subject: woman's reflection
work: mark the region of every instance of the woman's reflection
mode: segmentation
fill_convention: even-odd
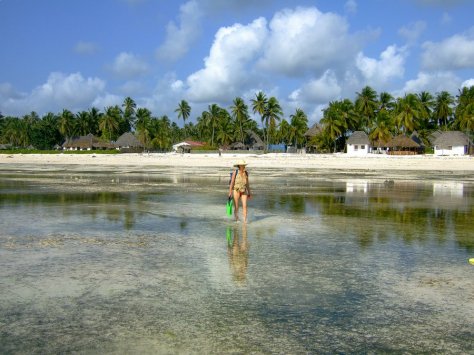
[[[227,229],[227,251],[230,265],[234,281],[240,285],[244,285],[246,280],[246,275],[248,264],[248,250],[247,231],[247,227],[245,223],[240,226],[242,226],[241,235],[240,235],[238,226],[233,227],[233,228],[229,226]]]

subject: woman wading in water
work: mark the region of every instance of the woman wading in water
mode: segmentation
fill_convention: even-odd
[[[251,198],[250,186],[249,183],[248,174],[245,168],[247,164],[244,160],[240,160],[233,166],[238,168],[238,170],[234,171],[232,175],[231,182],[229,188],[229,197],[233,196],[234,202],[234,212],[235,220],[239,220],[238,216],[239,206],[239,200],[243,201],[242,202],[243,216],[244,222],[247,222],[247,200]]]

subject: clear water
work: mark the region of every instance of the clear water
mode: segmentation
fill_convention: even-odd
[[[393,181],[340,174],[330,175],[307,171],[266,170],[251,172],[254,199],[250,202],[249,223],[245,225],[226,216],[227,170],[155,168],[137,172],[133,168],[84,171],[80,168],[64,167],[33,170],[8,167],[0,172],[0,353],[292,353],[474,353],[474,267],[467,262],[474,254],[474,182],[469,179]]]

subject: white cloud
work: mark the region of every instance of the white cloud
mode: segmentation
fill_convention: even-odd
[[[466,80],[461,84],[461,88],[464,87],[468,87],[468,88],[472,86],[474,86],[474,78],[469,78],[471,79]]]
[[[380,54],[380,58],[379,60],[367,57],[360,53],[358,55],[356,59],[356,65],[364,77],[367,84],[377,86],[383,86],[388,83],[388,81],[394,78],[403,78],[405,61],[407,54],[405,47],[400,48],[395,45],[390,45]]]
[[[300,101],[318,103],[328,102],[336,99],[340,97],[341,93],[341,88],[334,72],[328,69],[319,79],[312,80],[305,84],[299,89],[294,91],[290,95],[290,100],[295,101]]]
[[[407,93],[418,93],[422,91],[427,91],[433,93],[442,91],[446,91],[455,94],[460,87],[461,81],[456,75],[451,72],[441,72],[431,73],[421,72],[417,76],[417,78],[407,81],[403,89],[395,92],[392,94],[396,97],[400,97],[403,96]]]
[[[105,82],[97,78],[85,78],[79,73],[75,73],[67,75],[63,73],[55,72],[50,74],[46,83],[36,88],[30,93],[12,96],[1,102],[0,110],[5,114],[16,115],[22,115],[30,111],[35,111],[39,113],[54,112],[58,112],[66,108],[72,111],[82,109],[90,105],[93,100],[105,90]],[[13,92],[12,87],[8,91]]]
[[[146,62],[141,59],[137,56],[131,53],[122,52],[116,57],[114,62],[111,68],[112,72],[118,77],[123,78],[132,78],[140,76],[145,74],[148,72],[149,68]]]
[[[430,70],[451,70],[469,68],[474,68],[474,28],[467,33],[463,34],[457,34],[440,42],[425,42],[422,46],[424,51],[422,54],[422,62],[423,68]]]
[[[84,55],[90,55],[94,54],[98,51],[99,47],[94,43],[93,42],[79,41],[74,47],[74,51],[79,54]]]
[[[220,28],[216,34],[214,42],[211,48],[209,56],[205,60],[205,67],[189,76],[187,79],[187,85],[189,86],[188,95],[191,100],[198,101],[228,100],[240,93],[242,86],[250,80],[251,76],[247,70],[248,63],[255,59],[261,50],[262,46],[267,35],[266,21],[264,18],[260,18],[247,25],[236,24],[230,27]]]
[[[191,0],[180,7],[179,25],[177,25],[173,22],[169,22],[167,29],[167,37],[164,43],[157,49],[156,53],[158,58],[167,60],[174,61],[184,56],[188,51],[190,46],[199,35],[200,31],[200,25],[202,14],[196,1]]]
[[[425,21],[418,21],[413,23],[412,23],[399,29],[398,33],[403,37],[404,37],[409,44],[414,44],[425,30],[427,26]]]
[[[300,76],[309,72],[319,75],[329,68],[337,66],[343,67],[358,50],[354,40],[348,33],[348,25],[346,20],[337,14],[320,12],[317,8],[303,8],[299,7],[294,10],[286,9],[275,14],[270,23],[271,34],[267,43],[264,55],[260,62],[261,68],[289,76]]]
[[[168,73],[160,80],[159,80],[151,95],[136,101],[154,113],[158,115],[167,115],[171,119],[176,119],[174,111],[180,100],[185,99],[187,100],[184,90],[182,82],[176,78],[175,73]],[[196,111],[195,105],[190,102],[193,118]]]

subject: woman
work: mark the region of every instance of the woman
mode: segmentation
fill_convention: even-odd
[[[246,163],[244,160],[240,160],[233,166],[238,168],[238,170],[234,171],[231,178],[231,182],[229,188],[229,198],[233,196],[234,202],[234,212],[235,220],[238,220],[239,200],[242,200],[242,205],[244,222],[247,222],[247,199],[251,198],[250,186],[249,183],[248,174],[246,170]]]

